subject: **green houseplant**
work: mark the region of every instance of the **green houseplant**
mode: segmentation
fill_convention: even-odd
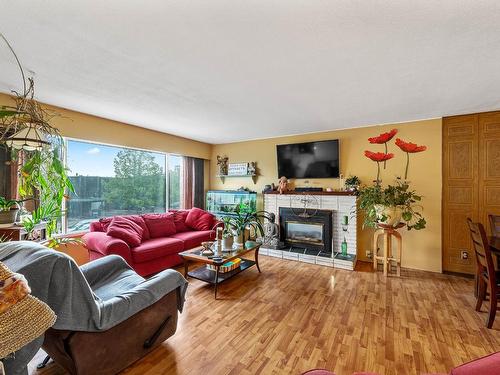
[[[358,176],[352,175],[345,180],[345,186],[348,191],[352,191],[353,192],[357,191],[360,185],[361,185],[361,181]]]
[[[232,218],[230,216],[226,216],[222,218],[223,225],[222,238],[222,245],[224,249],[228,249],[232,247],[233,245],[234,239],[234,235],[232,230],[231,221]]]
[[[232,236],[234,239],[234,243],[239,246],[243,246],[246,240],[245,237],[245,230],[249,229],[262,236],[264,232],[263,226],[260,220],[269,219],[269,213],[265,211],[254,211],[248,206],[244,204],[239,204],[236,209],[234,216],[228,216],[223,218],[224,227],[223,234],[223,238],[229,238]]]
[[[15,223],[19,210],[19,206],[18,201],[6,199],[5,197],[0,197],[0,224],[2,225],[7,224],[11,224]]]
[[[364,213],[364,227],[370,227],[374,228],[379,225],[396,226],[402,222],[408,230],[414,229],[419,230],[424,229],[426,225],[426,221],[421,212],[422,208],[420,203],[422,198],[415,190],[411,189],[410,182],[407,181],[409,162],[409,154],[425,151],[427,146],[420,146],[397,138],[396,145],[407,154],[406,162],[405,175],[404,180],[398,177],[394,184],[389,184],[385,187],[382,186],[382,182],[380,178],[380,164],[385,163],[394,157],[394,153],[387,153],[387,142],[391,140],[398,131],[394,129],[388,133],[384,133],[369,139],[370,143],[384,144],[386,148],[386,153],[365,151],[365,156],[377,163],[377,177],[373,185],[363,187],[359,190],[358,197],[359,210]]]
[[[49,147],[42,149],[29,152],[23,151],[24,155],[25,161],[21,168],[18,191],[20,196],[25,199],[32,199],[34,202],[34,209],[30,218],[24,219],[23,224],[29,234],[37,224],[43,221],[47,223],[47,233],[49,237],[56,233],[59,221],[64,213],[63,208],[63,202],[67,195],[66,194],[68,190],[74,192],[73,186],[67,174],[68,169],[64,167],[60,157],[61,153],[62,143],[58,140],[54,139]]]
[[[417,230],[425,228],[426,222],[420,211],[422,206],[418,205],[422,198],[413,190],[411,190],[408,182],[397,179],[396,184],[388,186],[384,188],[380,185],[375,185],[364,187],[359,191],[358,201],[360,210],[365,213],[364,226],[374,228],[379,224],[384,224],[394,226],[403,221],[408,230],[414,229]]]

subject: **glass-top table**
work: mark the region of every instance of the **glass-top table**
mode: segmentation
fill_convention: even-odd
[[[214,285],[215,298],[217,298],[218,285],[224,281],[255,265],[259,273],[261,272],[258,261],[258,254],[261,244],[253,241],[247,241],[242,248],[234,248],[230,251],[222,251],[216,247],[215,243],[213,247],[214,255],[207,256],[202,254],[203,247],[198,247],[179,253],[183,260],[184,264],[184,275],[186,278],[191,277]],[[236,259],[240,257],[241,261],[238,267],[228,272],[221,272],[220,269],[224,264]],[[196,262],[204,265],[193,270],[189,271],[189,262]],[[252,252],[254,253],[254,260],[243,258],[242,256]],[[214,269],[207,268],[207,265],[212,265]]]

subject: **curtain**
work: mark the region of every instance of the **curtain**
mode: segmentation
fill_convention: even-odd
[[[182,186],[183,192],[182,196],[183,200],[182,208],[187,209],[194,207],[204,209],[204,161],[205,160],[191,157],[183,157],[183,182]]]
[[[194,158],[194,174],[193,187],[194,185],[193,192],[193,206],[203,209],[205,208],[205,202],[204,169],[204,159]]]
[[[182,191],[183,189],[182,198],[182,209],[189,209],[193,207],[193,158],[189,157],[183,157],[183,176]]]

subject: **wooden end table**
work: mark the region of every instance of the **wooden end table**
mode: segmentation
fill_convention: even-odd
[[[247,241],[243,247],[229,252],[223,252],[215,250],[214,256],[219,256],[223,258],[222,261],[214,261],[211,256],[201,255],[202,247],[195,248],[179,253],[183,260],[184,264],[184,275],[186,278],[191,277],[205,282],[214,285],[215,300],[217,297],[218,285],[245,270],[255,265],[259,273],[261,272],[258,261],[258,254],[261,244],[253,241]],[[220,268],[223,264],[240,257],[241,262],[239,267],[229,272],[220,272]],[[188,270],[189,261],[203,264],[204,265],[191,271]],[[241,256],[254,251],[254,260],[244,258]],[[206,265],[214,265],[215,271],[207,268]]]
[[[402,239],[401,235],[397,230],[404,227],[405,223],[400,223],[395,226],[390,226],[382,224],[377,224],[378,230],[375,231],[373,239],[373,267],[376,272],[377,268],[378,260],[383,260],[383,272],[384,276],[388,276],[388,267],[393,261],[396,265],[396,273],[398,277],[400,276],[402,252]],[[379,236],[383,236],[384,243],[382,256],[378,256],[378,240]],[[392,243],[392,237],[397,238],[397,255],[394,254]]]

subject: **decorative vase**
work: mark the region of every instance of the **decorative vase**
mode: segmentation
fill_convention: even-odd
[[[374,205],[374,207],[379,224],[391,226],[395,226],[401,222],[402,212],[401,207],[397,206],[387,206],[380,204]]]
[[[232,236],[228,236],[230,237],[224,237],[222,240],[222,248],[225,249],[231,249],[233,245],[234,237]]]
[[[341,253],[343,257],[347,256],[347,252],[348,246],[345,236],[344,239],[342,243],[341,244]]]
[[[0,211],[0,225],[10,225],[15,223],[19,209],[17,208],[15,209],[11,209],[7,211]]]
[[[234,236],[234,244],[241,248],[244,244],[244,231],[241,231],[241,232]]]

